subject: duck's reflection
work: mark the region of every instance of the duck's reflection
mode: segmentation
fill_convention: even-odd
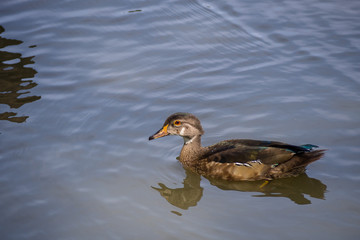
[[[324,199],[327,186],[320,181],[316,179],[308,177],[306,174],[302,174],[301,176],[274,180],[267,182],[267,185],[265,181],[259,181],[229,182],[209,179],[210,183],[224,190],[233,190],[245,192],[251,192],[258,193],[251,196],[258,197],[283,197],[288,198],[296,204],[311,204],[310,199],[305,197],[306,194],[310,197],[320,199]],[[197,174],[186,170],[186,176],[183,182],[183,187],[174,189],[167,187],[164,183],[159,183],[160,188],[156,187],[151,187],[156,190],[171,204],[182,209],[187,209],[190,207],[196,206],[198,201],[200,201],[203,193],[203,189],[200,185],[201,177]]]
[[[28,94],[30,89],[38,85],[30,79],[34,77],[37,71],[30,67],[25,67],[26,65],[34,63],[33,56],[27,57],[22,57],[21,53],[16,53],[0,50],[0,104],[8,105],[12,109],[17,109],[26,104],[40,99],[40,96],[34,96],[20,97],[25,94]],[[24,122],[29,116],[16,116],[18,113],[6,111],[0,111],[0,120],[6,120],[19,123]],[[13,45],[18,45],[22,43],[22,41],[0,37],[0,49]],[[4,28],[0,25],[0,34],[4,33]]]
[[[167,187],[164,183],[159,183],[160,188],[152,187],[154,189],[158,191],[161,195],[163,197],[171,204],[182,209],[187,209],[190,207],[196,206],[200,200],[203,194],[203,188],[200,186],[201,176],[185,169],[186,173],[186,176],[183,182],[183,187],[179,188],[174,188],[174,189]]]
[[[299,176],[274,180],[267,182],[263,181],[245,182],[227,182],[215,180],[209,181],[214,185],[221,189],[226,190],[236,190],[244,192],[253,192],[258,193],[251,196],[258,197],[283,197],[288,198],[297,204],[311,204],[311,200],[305,197],[306,194],[310,197],[320,199],[325,199],[325,193],[327,186],[317,179],[308,177],[305,173]]]

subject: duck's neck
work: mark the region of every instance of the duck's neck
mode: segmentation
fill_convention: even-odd
[[[180,154],[180,160],[185,166],[190,167],[191,167],[191,163],[195,163],[193,162],[200,158],[203,152],[203,148],[201,145],[201,135],[197,135],[191,138],[187,137],[183,137],[184,139],[184,144]]]

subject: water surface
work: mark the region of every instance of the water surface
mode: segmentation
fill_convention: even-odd
[[[359,160],[360,146],[360,33],[359,20],[360,4],[356,1],[229,1],[223,2],[211,1],[25,1],[2,0],[0,4],[0,207],[0,239],[296,239],[358,239],[360,219],[360,164]],[[177,159],[183,140],[177,137],[169,137],[148,142],[148,137],[160,128],[167,116],[178,111],[191,112],[199,117],[205,131],[202,144],[209,145],[224,139],[241,138],[275,140],[298,144],[312,143],[328,150],[324,158],[309,166],[307,173],[296,178],[276,180],[261,188],[262,182],[231,183],[206,179],[184,170]]]

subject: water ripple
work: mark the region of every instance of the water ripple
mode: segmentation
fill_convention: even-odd
[[[153,239],[191,238],[206,239],[235,239],[239,236],[261,238],[265,231],[269,238],[289,239],[288,232],[273,231],[280,225],[285,226],[300,238],[320,238],[343,239],[358,231],[352,219],[360,218],[357,212],[349,211],[358,204],[358,192],[353,191],[359,183],[358,144],[360,115],[359,74],[359,2],[350,0],[343,4],[333,1],[285,1],[280,4],[269,1],[205,1],[201,0],[141,1],[75,1],[3,0],[0,9],[0,19],[5,31],[1,36],[7,39],[19,39],[22,43],[3,47],[3,51],[19,55],[2,59],[4,75],[12,71],[28,75],[17,85],[19,94],[26,96],[41,96],[41,100],[25,103],[18,110],[19,116],[29,116],[28,120],[20,124],[2,120],[1,127],[0,203],[3,215],[0,234],[8,238],[45,239],[58,238]],[[329,149],[324,159],[309,166],[307,185],[302,181],[280,185],[281,191],[265,193],[248,183],[238,185],[238,190],[227,191],[197,176],[196,188],[186,188],[187,174],[176,159],[183,143],[182,138],[170,137],[148,142],[147,137],[160,128],[168,115],[179,111],[192,112],[200,118],[206,133],[203,138],[204,145],[231,138],[272,139],[296,144],[311,143]],[[305,186],[311,187],[314,182],[323,189],[321,197],[304,198],[307,191],[293,193]],[[297,221],[309,230],[305,232],[290,226],[288,213],[299,216]],[[336,228],[316,228],[305,222],[310,218]],[[26,69],[16,67],[24,60],[28,62]],[[298,215],[299,203],[308,203]]]

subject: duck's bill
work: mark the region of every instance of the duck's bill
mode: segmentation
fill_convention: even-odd
[[[165,125],[164,127],[157,132],[151,136],[150,135],[149,140],[151,140],[163,137],[169,135],[169,132],[168,134],[167,129],[168,125]]]

